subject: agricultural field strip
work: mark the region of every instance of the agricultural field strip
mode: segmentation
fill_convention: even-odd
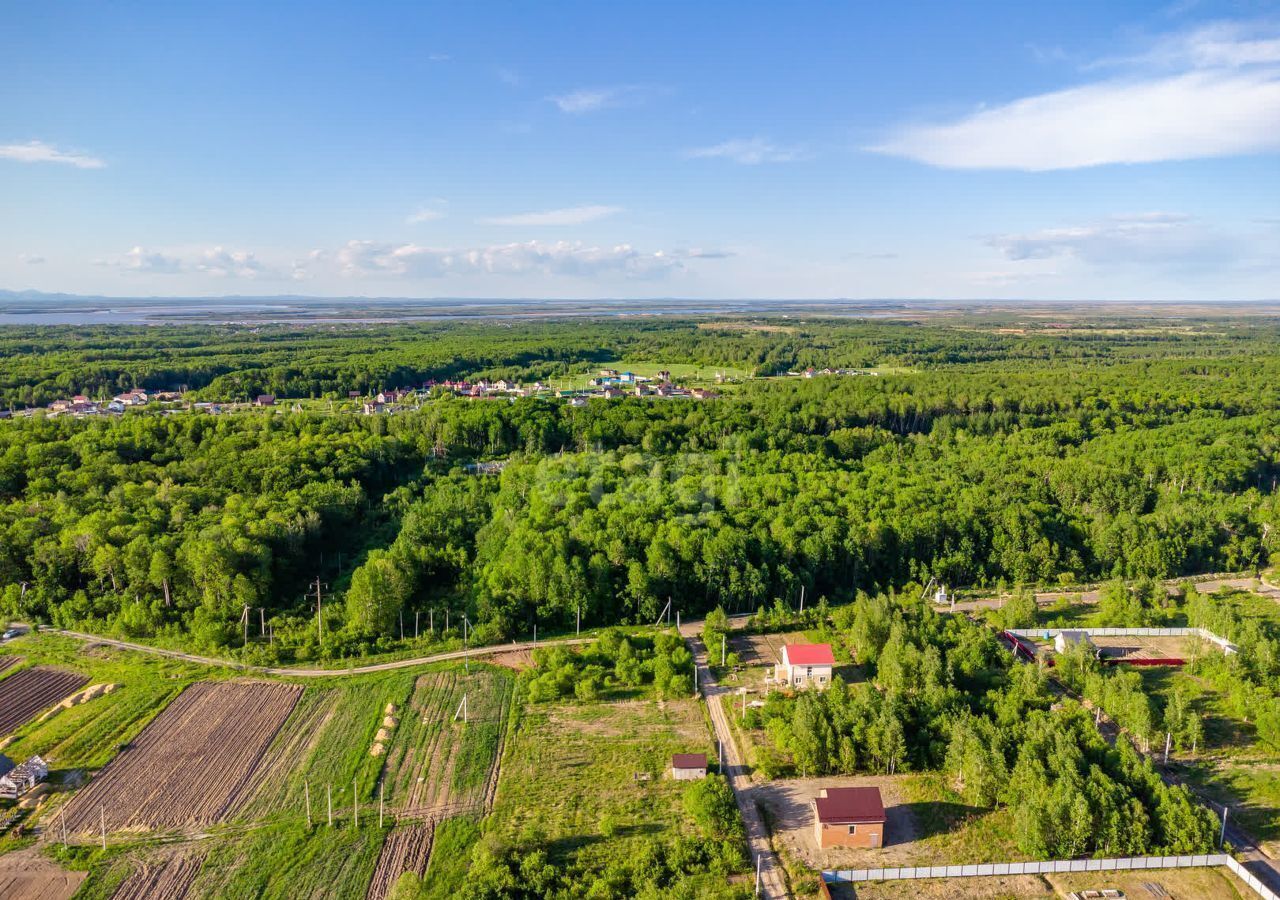
[[[323,737],[326,729],[335,716],[341,698],[337,690],[324,690],[310,695],[304,694],[269,747],[261,764],[254,774],[255,789],[241,791],[227,811],[227,818],[233,818],[260,806],[260,800],[273,796],[280,800],[285,799],[281,795],[287,788],[290,774],[309,759]]]
[[[52,706],[74,693],[88,682],[88,678],[78,673],[38,666],[17,672],[0,682],[0,737],[11,733],[40,711]]]
[[[420,876],[425,875],[430,858],[434,836],[434,823],[420,823],[394,829],[388,835],[383,845],[376,869],[366,896],[368,900],[386,900],[393,886],[402,874],[411,871]]]
[[[109,829],[140,827],[177,827],[218,822],[251,778],[255,768],[282,723],[287,719],[302,691],[301,686],[263,683],[250,684],[198,683],[188,688],[67,806],[68,829],[80,834],[97,830],[101,808]]]
[[[22,662],[24,658],[15,656],[9,656],[0,656],[0,673],[2,673],[9,668]]]
[[[144,860],[133,870],[112,896],[112,900],[183,900],[204,861],[204,852],[180,851],[157,864]]]

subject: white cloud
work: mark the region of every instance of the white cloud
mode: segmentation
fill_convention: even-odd
[[[38,140],[34,140],[26,143],[0,145],[0,158],[29,163],[49,162],[69,165],[83,169],[96,169],[105,167],[105,162],[97,157],[75,151],[64,151]]]
[[[1115,216],[1091,224],[1045,229],[1023,234],[1006,234],[988,238],[988,243],[1010,260],[1022,261],[1069,257],[1094,265],[1161,264],[1184,268],[1208,265],[1224,265],[1241,259],[1249,252],[1242,241],[1215,232],[1188,216],[1175,213],[1157,212]]]
[[[38,265],[46,262],[46,258],[41,255],[23,253],[18,256],[19,261],[25,264],[32,265]]]
[[[446,62],[451,60],[451,55],[446,53],[432,53],[428,55],[428,60],[432,62]]]
[[[444,211],[438,208],[430,207],[420,207],[412,213],[406,219],[406,224],[414,225],[439,220],[445,216]]]
[[[532,241],[466,249],[432,248],[409,243],[399,245],[352,240],[337,252],[336,260],[342,274],[352,277],[384,276],[399,277],[440,277],[448,275],[485,275],[518,276],[536,274],[577,277],[593,277],[612,274],[628,278],[648,278],[659,277],[684,268],[684,260],[715,257],[707,251],[645,252],[626,244],[602,247],[575,242],[547,242]]]
[[[583,88],[546,98],[566,114],[577,115],[599,111],[604,109],[635,105],[641,103],[658,91],[654,87],[639,85],[621,85],[607,87]]]
[[[804,158],[805,154],[803,148],[795,146],[788,147],[777,145],[765,138],[757,136],[747,139],[732,139],[715,145],[688,150],[685,155],[690,158],[722,158],[745,165],[756,165],[764,163],[778,163],[795,161]]]
[[[266,272],[265,266],[249,251],[229,251],[220,246],[205,250],[194,264],[195,270],[219,277],[238,277],[253,278]]]
[[[167,274],[177,274],[183,267],[181,258],[156,251],[149,251],[140,246],[136,246],[121,256],[102,258],[94,261],[95,265],[133,272]]]
[[[1248,36],[1240,29],[1216,26],[1162,42],[1145,55],[1096,64],[1129,66],[1134,71],[1101,81],[1029,97],[977,111],[951,122],[905,126],[868,150],[946,168],[1042,171],[1121,163],[1142,163],[1280,151],[1280,39]]]
[[[176,274],[184,272],[198,272],[217,277],[230,278],[236,277],[249,278],[272,274],[270,269],[257,259],[253,252],[241,250],[229,250],[221,246],[200,249],[156,251],[136,246],[125,254],[96,259],[93,264],[103,267],[119,269],[126,272],[156,274]]]
[[[482,224],[508,226],[570,226],[584,224],[618,214],[623,211],[622,207],[603,205],[585,205],[575,207],[536,212],[532,212],[487,218],[480,220]]]

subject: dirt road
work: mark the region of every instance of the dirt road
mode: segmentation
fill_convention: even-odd
[[[1280,588],[1255,578],[1244,576],[1223,576],[1195,582],[1197,589],[1203,593],[1212,593],[1223,588],[1246,590],[1280,603]],[[1064,598],[1068,598],[1084,604],[1097,604],[1101,596],[1101,588],[1081,592],[1039,591],[1034,595],[1038,605],[1050,605]],[[991,597],[967,601],[956,602],[953,609],[957,612],[999,608],[1007,601],[1007,597]],[[1183,579],[1172,579],[1165,582],[1166,588],[1171,594]]]
[[[760,878],[758,895],[770,900],[787,900],[788,894],[781,866],[769,844],[769,833],[755,803],[750,779],[745,763],[740,757],[720,699],[731,690],[717,682],[707,664],[706,650],[700,638],[701,622],[682,623],[680,631],[694,656],[702,695],[707,705],[717,738],[723,748],[727,775],[743,818],[753,865],[759,864]]]
[[[133,651],[158,655],[213,667],[230,668],[254,674],[303,677],[331,677],[366,674],[413,667],[432,663],[520,651],[530,651],[540,646],[555,645],[577,645],[590,643],[595,638],[571,638],[532,642],[493,645],[441,653],[425,656],[337,669],[256,666],[229,660],[202,656],[78,632],[50,628],[41,630],[95,643]]]

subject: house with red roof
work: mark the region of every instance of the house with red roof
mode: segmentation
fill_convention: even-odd
[[[707,774],[707,754],[687,753],[677,753],[672,756],[672,777],[678,780],[694,780],[705,778]]]
[[[835,847],[876,848],[883,846],[886,814],[878,787],[860,787],[824,788],[813,801],[815,838],[820,850]]]
[[[779,662],[775,665],[774,676],[776,681],[797,689],[812,687],[822,690],[830,685],[835,662],[830,644],[786,644],[782,649]]]

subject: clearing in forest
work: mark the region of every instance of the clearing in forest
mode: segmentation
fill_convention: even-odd
[[[431,854],[434,824],[428,823],[417,823],[392,830],[384,842],[375,872],[366,896],[368,900],[386,900],[397,880],[408,871],[421,876],[425,875]]]
[[[107,830],[169,828],[207,825],[220,820],[252,778],[255,767],[302,693],[301,686],[275,683],[200,683],[190,686],[70,802],[65,811],[68,830],[78,834],[96,833],[104,820]]]
[[[495,776],[513,683],[508,672],[475,666],[469,675],[455,669],[420,676],[407,706],[396,713],[396,724],[387,724],[391,742],[387,750],[380,784],[388,807],[400,817],[435,818],[442,814],[452,814],[486,805]],[[465,695],[467,703],[465,721],[459,710]]]
[[[75,692],[89,680],[82,674],[37,666],[13,674],[0,681],[0,737],[11,733],[39,712],[54,705]]]

